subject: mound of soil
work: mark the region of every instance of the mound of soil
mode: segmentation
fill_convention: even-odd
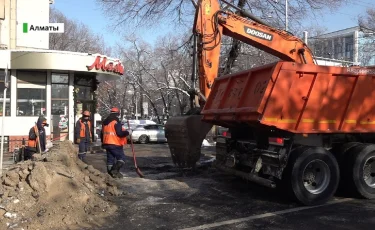
[[[27,161],[18,163],[3,173],[0,179],[0,229],[75,229],[90,228],[104,224],[106,217],[113,215],[117,208],[111,200],[111,196],[118,196],[123,194],[118,191],[116,181],[111,178],[108,174],[104,174],[91,166],[84,163],[77,158],[77,153],[70,141],[57,143],[47,154],[37,155],[35,161]]]

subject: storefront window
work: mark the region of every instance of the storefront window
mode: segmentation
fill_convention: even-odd
[[[76,74],[75,77],[74,81],[76,96],[76,100],[80,101],[85,100],[92,100],[92,87],[94,79],[93,76],[89,76],[81,74]]]
[[[51,110],[52,119],[51,130],[52,138],[55,140],[60,140],[62,141],[68,139],[68,134],[69,104],[69,78],[68,74],[52,73],[51,96],[52,112]]]
[[[69,82],[69,78],[68,74],[52,74],[52,84],[68,84]]]
[[[79,100],[92,100],[91,87],[80,86],[76,86],[75,89],[76,89],[77,97],[76,99]]]
[[[88,75],[80,74],[77,73],[75,76],[74,83],[74,85],[84,86],[88,86],[90,87],[92,86],[95,79],[94,79],[92,75]]]
[[[67,109],[68,110],[69,103],[68,99],[69,87],[68,85],[60,85],[52,84],[51,89],[52,87],[52,109],[51,114],[53,115],[57,115],[66,114],[68,113]]]
[[[46,115],[46,72],[31,72],[17,71],[17,110],[16,112],[17,116],[35,116]]]
[[[4,83],[5,75],[5,71],[4,69],[0,69],[0,116],[4,115],[3,114],[3,109],[4,91],[5,87]],[[5,116],[10,116],[10,99],[11,91],[10,82],[8,82],[9,83],[8,86],[6,93],[6,97],[5,102],[6,100],[6,105]],[[10,81],[10,77],[8,75],[9,79],[8,77],[9,81]]]

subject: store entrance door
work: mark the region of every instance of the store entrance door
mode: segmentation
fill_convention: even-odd
[[[69,111],[71,111],[69,108],[69,75],[64,73],[52,73],[51,88],[51,124],[50,122],[51,130],[51,137],[53,141],[63,141],[69,139]]]
[[[78,103],[77,104],[77,110],[75,124],[82,116],[82,112],[87,110],[90,111],[91,117],[90,115],[91,126],[92,140],[94,143],[94,133],[95,133],[93,129],[94,129],[94,102],[90,100],[86,100],[88,101],[81,101]],[[76,140],[76,137],[75,138]]]

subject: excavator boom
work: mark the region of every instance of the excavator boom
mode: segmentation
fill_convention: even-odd
[[[259,19],[245,11],[240,12],[248,17],[244,17],[227,10],[221,10],[218,0],[200,0],[194,21],[193,34],[198,35],[198,53],[199,59],[198,63],[199,67],[199,90],[206,99],[209,96],[212,84],[218,75],[222,36],[225,35],[241,41],[252,46],[262,50],[279,58],[284,61],[288,61],[307,64],[315,64],[312,52],[302,40],[285,31],[274,28],[263,22]]]
[[[254,16],[240,9],[237,9],[241,15],[236,14],[228,10],[220,8],[220,4],[218,0],[200,0],[197,5],[193,29],[194,41],[193,69],[191,91],[191,100],[196,99],[195,108],[187,113],[191,116],[173,117],[168,120],[165,127],[165,132],[169,145],[173,161],[181,167],[192,167],[199,160],[201,145],[208,131],[212,128],[212,124],[205,123],[201,121],[202,117],[199,113],[194,115],[191,111],[199,111],[204,105],[210,95],[213,84],[218,75],[222,36],[225,35],[236,39],[265,51],[285,61],[315,64],[312,52],[303,41],[287,32],[271,27]]]

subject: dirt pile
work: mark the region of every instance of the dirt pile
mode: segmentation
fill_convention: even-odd
[[[91,166],[85,164],[77,158],[76,151],[70,142],[66,141],[58,144],[51,149],[49,153],[37,157],[37,161],[31,161],[21,162],[11,167],[8,171],[4,171],[0,181],[0,229],[81,229],[85,227],[89,228],[98,225],[103,225],[105,218],[113,214],[118,209],[111,201],[111,197],[121,195],[117,188],[116,183],[109,175],[102,173]]]

